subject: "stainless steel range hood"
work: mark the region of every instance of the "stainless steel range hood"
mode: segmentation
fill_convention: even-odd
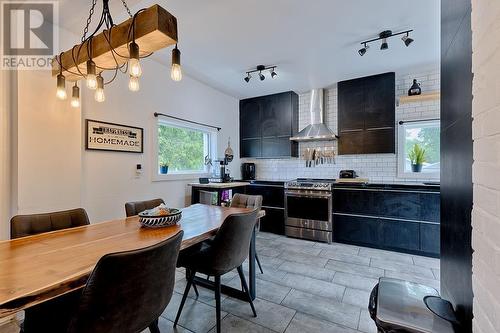
[[[323,89],[314,89],[311,91],[310,110],[310,125],[307,126],[302,130],[295,136],[289,139],[292,141],[296,141],[300,142],[307,141],[329,141],[334,140],[338,138],[324,123],[324,93]]]

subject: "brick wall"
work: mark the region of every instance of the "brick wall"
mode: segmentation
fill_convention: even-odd
[[[256,163],[257,167],[256,177],[259,179],[284,180],[300,177],[329,178],[337,178],[340,170],[345,169],[355,169],[359,176],[368,178],[373,181],[392,181],[397,180],[397,154],[368,154],[366,155],[344,155],[336,157],[336,163],[332,165],[328,164],[310,168],[305,168],[305,162],[302,158],[286,159],[246,160]],[[396,74],[396,98],[406,94],[414,78],[421,82],[422,91],[435,91],[440,89],[440,78],[439,69],[417,71],[406,74]],[[440,110],[440,101],[428,101],[401,105],[396,107],[396,121],[403,120],[411,120],[439,118]],[[337,134],[337,89],[336,84],[333,88],[325,89],[325,122]],[[310,121],[309,112],[310,92],[299,94],[299,130],[308,125]],[[300,157],[306,148],[325,147],[333,147],[337,153],[337,141],[331,142],[315,142],[299,143]]]
[[[473,136],[474,144],[473,183],[474,191],[472,224],[473,228],[472,236],[473,258],[473,288],[474,296],[473,307],[474,317],[473,322],[474,332],[500,332],[500,151],[500,2],[496,0],[472,0],[473,61]]]

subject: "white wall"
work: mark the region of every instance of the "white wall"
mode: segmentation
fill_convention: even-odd
[[[257,179],[286,180],[301,177],[326,178],[337,178],[340,170],[345,169],[354,169],[360,177],[366,177],[373,181],[397,181],[397,154],[369,154],[365,155],[342,155],[336,157],[336,165],[322,165],[306,169],[304,160],[300,158],[285,159],[247,160],[256,163],[257,168],[256,175]],[[426,68],[405,73],[396,73],[396,97],[406,95],[414,77],[419,81],[424,92],[436,91],[440,89],[440,74],[439,69],[430,69]],[[400,120],[411,120],[440,118],[440,102],[437,100],[400,105],[396,107],[396,123]],[[325,90],[325,112],[326,124],[337,134],[337,85]],[[299,94],[299,129],[303,128],[309,124],[310,120],[309,112],[310,92]],[[305,148],[326,147],[333,147],[337,153],[337,141],[331,142],[311,142],[299,144],[299,156],[302,156]],[[404,179],[408,181],[413,179]]]
[[[472,277],[474,298],[473,303],[473,326],[474,332],[481,333],[500,332],[500,194],[500,43],[500,2],[496,1],[473,0],[472,5],[473,69],[474,76],[473,83],[473,148],[474,152],[473,175],[473,206],[472,221],[473,273]]]
[[[0,240],[8,238],[10,230],[8,222],[11,216],[11,208],[12,170],[11,165],[12,161],[11,157],[12,151],[12,139],[11,124],[12,120],[11,103],[12,105],[11,82],[12,72],[0,70],[0,85],[3,89],[0,89]]]
[[[100,221],[124,216],[124,202],[159,197],[164,199],[168,205],[175,207],[183,207],[190,204],[190,190],[186,184],[198,179],[152,182],[153,156],[152,137],[155,133],[156,123],[153,113],[159,112],[221,127],[218,137],[218,152],[221,157],[227,144],[227,138],[231,137],[235,158],[229,166],[235,177],[239,177],[239,157],[238,100],[209,87],[185,75],[180,83],[170,80],[170,69],[151,60],[146,59],[142,61],[143,73],[141,80],[141,90],[136,93],[129,92],[127,87],[128,79],[127,75],[120,75],[115,82],[106,87],[106,100],[103,104],[95,102],[92,93],[84,88],[83,109],[83,118],[112,122],[141,127],[145,129],[144,154],[135,154],[111,152],[85,151],[82,144],[82,204],[87,210],[92,221]],[[135,178],[135,168],[138,163],[142,164],[144,172],[140,178]]]

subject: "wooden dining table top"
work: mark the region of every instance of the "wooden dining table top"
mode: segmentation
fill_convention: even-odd
[[[183,209],[181,221],[175,226],[154,229],[141,227],[138,216],[125,218],[25,237],[12,240],[0,241],[0,318],[68,292],[84,286],[88,277],[101,257],[110,253],[139,249],[156,244],[177,234],[180,230],[184,231],[181,249],[203,241],[214,235],[226,217],[232,214],[250,212],[249,208],[233,208],[196,204]]]

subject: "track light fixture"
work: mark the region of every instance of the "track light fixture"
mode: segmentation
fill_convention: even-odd
[[[258,72],[260,81],[264,81],[266,77],[265,76],[262,72],[265,71],[269,71],[271,76],[271,78],[275,79],[278,75],[276,71],[276,66],[271,66],[259,65],[254,69],[246,72],[247,76],[245,78],[244,76],[244,81],[248,83],[251,79],[253,75],[250,74]]]
[[[365,55],[365,54],[369,48],[368,44],[377,41],[381,40],[382,42],[380,46],[380,50],[387,50],[389,47],[387,40],[392,37],[400,35],[405,35],[401,39],[407,47],[415,40],[411,38],[410,39],[409,34],[414,30],[410,30],[402,31],[394,34],[391,30],[386,30],[379,33],[379,37],[369,40],[363,41],[360,43],[364,47],[358,50],[358,54],[361,56]]]

